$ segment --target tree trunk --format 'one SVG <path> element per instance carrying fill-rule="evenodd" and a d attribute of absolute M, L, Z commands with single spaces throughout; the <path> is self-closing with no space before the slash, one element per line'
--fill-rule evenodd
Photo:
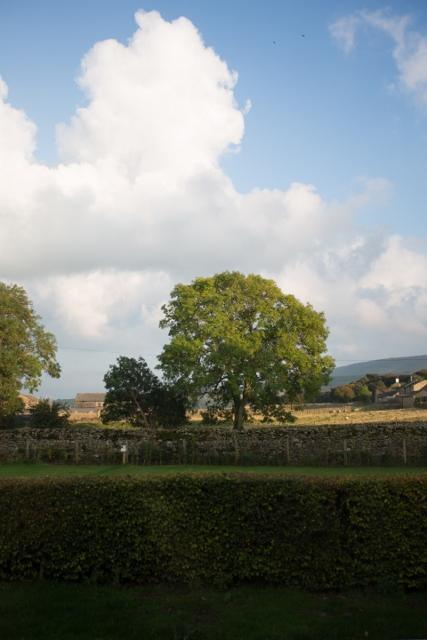
<path fill-rule="evenodd" d="M 143 425 L 147 428 L 150 426 L 147 417 L 144 412 L 139 402 L 138 401 L 137 395 L 131 390 L 131 395 L 136 407 L 136 412 L 138 417 L 139 415 L 142 420 Z M 138 418 L 136 422 L 139 422 Z"/>
<path fill-rule="evenodd" d="M 233 402 L 234 406 L 233 427 L 234 430 L 243 430 L 244 414 L 244 410 L 245 402 L 243 398 L 235 397 Z"/>

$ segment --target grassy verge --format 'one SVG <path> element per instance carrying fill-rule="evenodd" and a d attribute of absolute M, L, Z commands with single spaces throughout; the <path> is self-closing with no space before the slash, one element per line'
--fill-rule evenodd
<path fill-rule="evenodd" d="M 119 640 L 145 639 L 166 640 L 323 640 L 378 639 L 421 638 L 427 636 L 427 621 L 425 615 L 427 593 L 408 594 L 398 593 L 387 594 L 355 592 L 341 595 L 331 594 L 316 595 L 282 588 L 248 585 L 223 592 L 206 589 L 193 589 L 162 587 L 116 588 L 58 584 L 40 582 L 32 584 L 0 583 L 0 637 L 10 640 Z"/>
<path fill-rule="evenodd" d="M 8 464 L 0 464 L 0 477 L 8 478 L 17 477 L 40 477 L 97 476 L 112 476 L 125 475 L 138 476 L 195 472 L 211 473 L 216 472 L 233 473 L 237 472 L 246 473 L 259 473 L 332 477 L 368 477 L 377 476 L 381 477 L 425 475 L 427 471 L 427 467 L 328 467 L 250 466 L 186 465 L 157 465 L 153 466 L 133 465 L 64 465 L 41 463 L 12 463 Z"/>

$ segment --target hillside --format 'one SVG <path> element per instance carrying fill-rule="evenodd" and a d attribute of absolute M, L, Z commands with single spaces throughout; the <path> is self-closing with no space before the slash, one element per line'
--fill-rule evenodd
<path fill-rule="evenodd" d="M 392 373 L 398 376 L 404 374 L 409 374 L 422 369 L 427 369 L 427 355 L 421 355 L 419 356 L 412 356 L 374 360 L 337 367 L 332 376 L 331 381 L 328 386 L 333 387 L 339 386 L 356 380 L 362 377 L 368 373 L 377 374 L 383 374 Z"/>

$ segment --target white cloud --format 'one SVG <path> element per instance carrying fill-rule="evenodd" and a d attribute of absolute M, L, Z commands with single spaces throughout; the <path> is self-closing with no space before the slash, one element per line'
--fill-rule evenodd
<path fill-rule="evenodd" d="M 59 146 L 65 159 L 83 162 L 110 161 L 133 180 L 152 174 L 172 175 L 174 179 L 182 175 L 193 175 L 216 166 L 218 157 L 232 145 L 239 145 L 243 134 L 243 115 L 235 103 L 233 91 L 237 77 L 211 48 L 206 47 L 193 24 L 184 17 L 169 23 L 156 12 L 145 13 L 141 11 L 136 14 L 138 29 L 127 46 L 112 40 L 97 43 L 84 58 L 79 84 L 89 99 L 88 107 L 78 109 L 70 126 L 61 126 L 58 130 Z"/>
<path fill-rule="evenodd" d="M 333 23 L 329 27 L 330 34 L 347 54 L 353 50 L 355 45 L 356 33 L 360 25 L 361 20 L 358 14 L 352 14 L 354 15 L 345 16 L 338 19 Z"/>
<path fill-rule="evenodd" d="M 402 246 L 402 239 L 397 236 L 393 236 L 388 239 L 387 245 L 385 250 L 372 265 L 369 273 L 363 280 L 364 284 L 370 288 L 383 287 L 387 290 L 391 291 L 405 288 L 414 284 L 417 286 L 424 286 L 423 282 L 427 274 L 427 256 L 418 254 Z"/>
<path fill-rule="evenodd" d="M 347 53 L 354 49 L 357 31 L 364 27 L 369 27 L 381 31 L 390 37 L 394 44 L 393 55 L 397 69 L 399 86 L 404 90 L 412 94 L 423 107 L 427 107 L 427 37 L 411 28 L 411 15 L 396 15 L 387 10 L 369 11 L 364 10 L 340 18 L 329 26 L 331 35 L 342 49 Z"/>
<path fill-rule="evenodd" d="M 79 334 L 85 338 L 107 337 L 118 326 L 122 328 L 129 321 L 145 321 L 151 325 L 155 322 L 157 327 L 160 313 L 160 302 L 166 301 L 173 283 L 167 273 L 159 272 L 141 272 L 106 270 L 86 273 L 49 277 L 38 286 L 38 295 L 44 299 L 53 300 L 60 323 L 71 333 Z"/>
<path fill-rule="evenodd" d="M 79 82 L 87 98 L 87 105 L 78 109 L 70 124 L 58 128 L 58 140 L 63 162 L 49 169 L 34 159 L 36 128 L 26 115 L 7 102 L 7 86 L 0 82 L 0 278 L 21 282 L 28 288 L 47 324 L 64 344 L 111 348 L 155 356 L 166 338 L 157 328 L 161 307 L 174 283 L 226 269 L 263 273 L 277 279 L 282 287 L 325 311 L 331 328 L 331 345 L 335 353 L 367 357 L 386 355 L 400 344 L 404 352 L 417 351 L 427 304 L 426 257 L 407 249 L 402 238 L 387 239 L 359 227 L 356 216 L 363 206 L 383 206 L 391 194 L 391 183 L 381 178 L 360 180 L 358 192 L 339 202 L 327 202 L 312 184 L 293 183 L 285 190 L 255 188 L 247 194 L 239 193 L 220 167 L 221 155 L 240 146 L 244 129 L 244 112 L 236 103 L 233 92 L 237 77 L 210 47 L 206 46 L 194 26 L 184 18 L 168 23 L 155 12 L 137 13 L 138 30 L 126 46 L 113 40 L 97 43 L 84 58 Z M 404 283 L 393 265 L 400 255 L 406 268 Z M 406 317 L 411 313 L 410 332 L 401 320 Z"/>

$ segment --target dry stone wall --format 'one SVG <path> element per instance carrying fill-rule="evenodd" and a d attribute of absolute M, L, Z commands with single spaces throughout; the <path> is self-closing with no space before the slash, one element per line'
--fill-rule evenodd
<path fill-rule="evenodd" d="M 422 465 L 427 464 L 427 422 L 417 423 L 389 423 L 369 425 L 363 424 L 305 427 L 290 426 L 249 428 L 241 432 L 234 432 L 227 428 L 195 428 L 188 427 L 175 430 L 121 430 L 90 428 L 42 429 L 19 428 L 12 430 L 0 430 L 0 461 L 45 461 L 82 464 L 127 462 L 139 464 L 198 464 L 333 465 L 374 465 L 395 464 Z M 126 453 L 121 450 L 125 445 Z"/>

